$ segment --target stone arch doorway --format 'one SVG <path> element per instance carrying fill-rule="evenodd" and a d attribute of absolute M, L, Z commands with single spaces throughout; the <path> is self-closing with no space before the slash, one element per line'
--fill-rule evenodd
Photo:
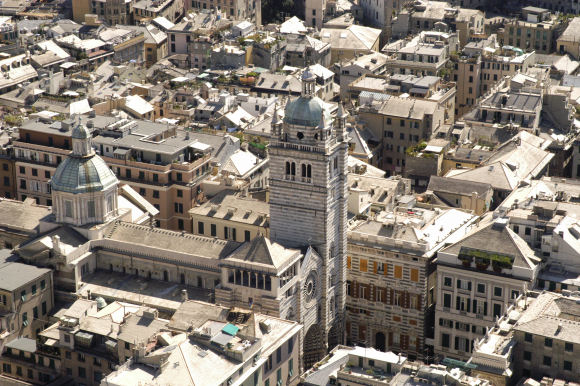
<path fill-rule="evenodd" d="M 323 335 L 319 325 L 315 324 L 309 328 L 304 338 L 303 347 L 304 370 L 311 368 L 314 364 L 324 357 L 326 351 L 324 345 Z"/>
<path fill-rule="evenodd" d="M 335 322 L 333 326 L 331 328 L 328 333 L 328 351 L 330 351 L 335 347 L 343 342 L 343 329 L 340 323 L 339 322 Z"/>
<path fill-rule="evenodd" d="M 386 351 L 386 338 L 385 334 L 381 332 L 377 332 L 375 335 L 375 348 L 380 351 Z"/>

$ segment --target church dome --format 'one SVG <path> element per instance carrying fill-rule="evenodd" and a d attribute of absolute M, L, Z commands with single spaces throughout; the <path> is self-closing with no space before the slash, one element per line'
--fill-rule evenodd
<path fill-rule="evenodd" d="M 323 100 L 317 97 L 307 97 L 301 96 L 287 104 L 285 108 L 285 116 L 284 121 L 289 124 L 313 127 L 317 127 L 321 120 L 323 113 L 327 122 L 331 121 L 331 115 Z"/>
<path fill-rule="evenodd" d="M 73 153 L 58 166 L 51 181 L 51 188 L 55 191 L 66 192 L 75 194 L 101 191 L 106 190 L 112 186 L 118 184 L 117 178 L 102 158 L 95 153 L 91 145 L 91 134 L 88 128 L 79 121 L 75 126 L 71 134 L 73 145 Z"/>
<path fill-rule="evenodd" d="M 67 192 L 75 194 L 100 191 L 105 190 L 118 183 L 117 178 L 102 158 L 95 154 L 91 157 L 77 157 L 71 156 L 64 160 L 57 168 L 51 182 L 51 190 Z"/>

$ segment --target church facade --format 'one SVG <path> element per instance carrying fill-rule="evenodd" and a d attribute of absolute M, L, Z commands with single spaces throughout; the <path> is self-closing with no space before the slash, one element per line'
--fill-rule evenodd
<path fill-rule="evenodd" d="M 287 104 L 282 118 L 277 110 L 272 124 L 270 202 L 271 238 L 260 235 L 244 243 L 155 228 L 147 216 L 136 216 L 119 195 L 123 189 L 113 173 L 93 150 L 90 131 L 79 123 L 73 131 L 73 152 L 57 169 L 52 182 L 53 214 L 40 223 L 40 234 L 17 248 L 16 252 L 30 264 L 54 268 L 57 293 L 75 296 L 91 296 L 86 288 L 91 288 L 92 296 L 101 296 L 107 301 L 136 301 L 171 314 L 183 300 L 182 295 L 192 289 L 206 291 L 215 303 L 229 307 L 251 308 L 257 312 L 297 321 L 304 326 L 301 338 L 304 357 L 302 367 L 308 368 L 322 358 L 329 348 L 344 341 L 344 319 L 346 280 L 347 187 L 346 181 L 348 140 L 345 125 L 346 115 L 340 105 L 336 119 L 332 117 L 327 104 L 314 95 L 315 77 L 307 70 L 303 76 L 303 95 Z M 99 275 L 121 276 L 124 283 L 136 283 L 141 286 L 137 294 L 119 290 L 111 280 L 100 281 L 96 286 L 92 280 Z M 152 280 L 160 291 L 145 296 L 147 280 Z M 140 202 L 134 190 L 129 196 Z"/>

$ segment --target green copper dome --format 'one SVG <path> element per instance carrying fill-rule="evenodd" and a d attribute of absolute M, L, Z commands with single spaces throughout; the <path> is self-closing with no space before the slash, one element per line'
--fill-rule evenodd
<path fill-rule="evenodd" d="M 79 122 L 73 129 L 71 136 L 74 139 L 87 139 L 91 137 L 91 136 L 90 132 L 86 126 L 81 124 L 80 121 Z"/>
<path fill-rule="evenodd" d="M 301 96 L 287 104 L 285 108 L 285 114 L 284 121 L 289 124 L 313 127 L 317 127 L 320 123 L 322 114 L 324 114 L 326 123 L 331 121 L 331 116 L 329 111 L 325 106 L 324 102 L 319 97 L 307 97 Z"/>
<path fill-rule="evenodd" d="M 61 163 L 57 168 L 54 176 L 51 181 L 51 186 L 52 190 L 73 193 L 85 193 L 105 190 L 114 185 L 118 184 L 118 180 L 102 158 L 95 154 L 88 157 L 80 157 L 70 156 Z"/>

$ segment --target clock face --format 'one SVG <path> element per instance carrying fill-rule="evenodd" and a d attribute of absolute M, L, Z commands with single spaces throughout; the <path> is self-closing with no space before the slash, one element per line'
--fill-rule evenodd
<path fill-rule="evenodd" d="M 317 275 L 316 271 L 311 271 L 307 277 L 306 282 L 305 280 L 303 291 L 304 295 L 305 303 L 307 307 L 311 306 L 314 302 L 316 296 L 317 286 Z"/>

